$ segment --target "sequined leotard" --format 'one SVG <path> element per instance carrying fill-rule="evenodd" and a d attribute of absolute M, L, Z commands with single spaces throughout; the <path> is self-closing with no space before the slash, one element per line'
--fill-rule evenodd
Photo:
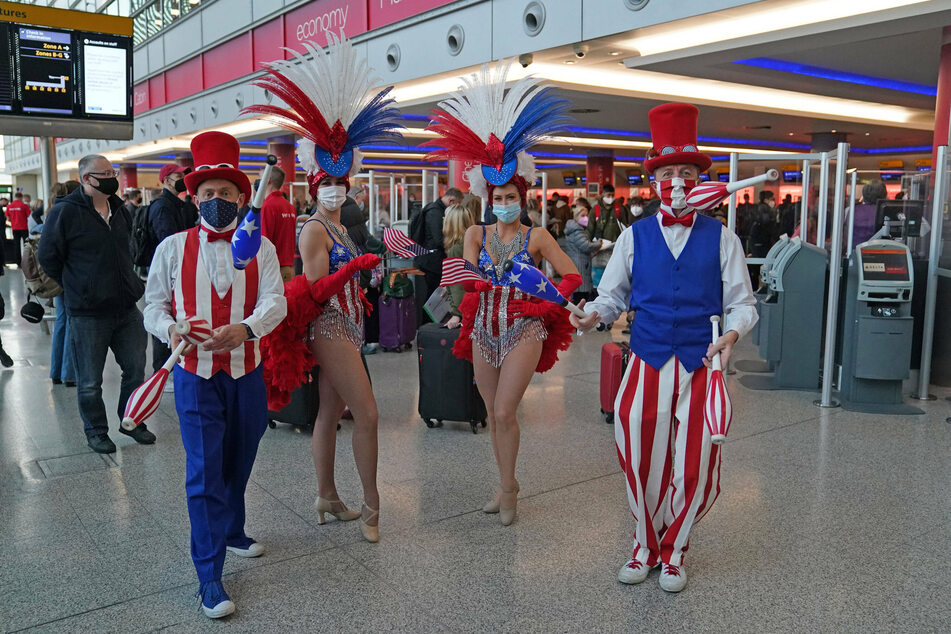
<path fill-rule="evenodd" d="M 330 298 L 326 303 L 323 311 L 313 323 L 311 329 L 312 340 L 317 334 L 331 339 L 338 338 L 345 338 L 358 347 L 362 346 L 364 335 L 364 307 L 360 296 L 359 275 L 355 274 L 340 293 Z M 334 273 L 358 255 L 360 251 L 347 234 L 339 232 L 332 222 L 325 222 L 319 218 L 312 218 L 306 222 L 315 221 L 323 225 L 333 242 L 329 255 L 329 273 Z"/>
<path fill-rule="evenodd" d="M 478 306 L 472 328 L 471 338 L 478 347 L 484 359 L 494 367 L 500 367 L 506 355 L 523 339 L 543 341 L 547 338 L 547 332 L 541 320 L 537 318 L 511 318 L 508 311 L 508 303 L 512 300 L 526 300 L 531 298 L 513 286 L 512 271 L 507 271 L 499 275 L 486 247 L 486 232 L 483 226 L 482 246 L 479 257 L 479 267 L 493 285 L 492 289 L 480 293 Z M 523 248 L 512 257 L 512 261 L 525 263 L 535 266 L 535 261 L 527 249 L 532 228 L 528 228 Z"/>

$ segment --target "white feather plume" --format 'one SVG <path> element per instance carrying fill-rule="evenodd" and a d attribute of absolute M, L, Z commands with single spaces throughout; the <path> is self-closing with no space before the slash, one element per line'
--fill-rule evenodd
<path fill-rule="evenodd" d="M 284 48 L 293 55 L 293 60 L 278 60 L 268 64 L 295 83 L 309 97 L 331 127 L 339 119 L 345 130 L 375 95 L 370 89 L 381 83 L 381 79 L 370 70 L 366 58 L 358 54 L 341 29 L 339 36 L 326 30 L 328 45 L 325 50 L 312 41 L 302 43 L 308 53 L 302 54 L 294 49 Z"/>
<path fill-rule="evenodd" d="M 547 87 L 542 80 L 532 76 L 527 76 L 517 81 L 506 93 L 505 86 L 510 69 L 515 58 L 500 61 L 493 67 L 488 64 L 483 64 L 479 72 L 460 78 L 464 84 L 437 105 L 450 114 L 475 133 L 483 142 L 487 142 L 491 133 L 501 140 L 512 127 L 521 112 L 537 94 Z"/>

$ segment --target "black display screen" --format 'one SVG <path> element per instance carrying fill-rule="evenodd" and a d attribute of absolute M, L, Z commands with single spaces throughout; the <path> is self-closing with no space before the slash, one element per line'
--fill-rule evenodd
<path fill-rule="evenodd" d="M 49 27 L 0 22 L 0 131 L 10 134 L 23 134 L 23 122 L 32 120 L 51 122 L 68 120 L 77 122 L 98 123 L 114 122 L 132 125 L 132 37 Z M 53 125 L 47 134 L 58 135 L 63 128 Z"/>
<path fill-rule="evenodd" d="M 907 251 L 903 249 L 875 248 L 864 248 L 861 250 L 862 274 L 865 281 L 873 281 L 910 282 L 910 273 L 908 267 Z"/>
<path fill-rule="evenodd" d="M 639 174 L 627 174 L 628 184 L 634 186 L 643 184 L 643 176 Z"/>

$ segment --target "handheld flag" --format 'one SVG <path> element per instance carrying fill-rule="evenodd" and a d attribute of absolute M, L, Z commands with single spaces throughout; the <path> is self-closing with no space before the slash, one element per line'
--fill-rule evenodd
<path fill-rule="evenodd" d="M 404 258 L 411 258 L 433 252 L 423 247 L 412 240 L 400 231 L 392 229 L 388 227 L 384 227 L 383 234 L 383 241 L 388 250 Z"/>
<path fill-rule="evenodd" d="M 465 282 L 466 281 L 483 282 L 487 281 L 486 277 L 482 275 L 478 268 L 473 265 L 464 258 L 448 258 L 443 261 L 442 272 L 440 286 L 448 286 Z"/>

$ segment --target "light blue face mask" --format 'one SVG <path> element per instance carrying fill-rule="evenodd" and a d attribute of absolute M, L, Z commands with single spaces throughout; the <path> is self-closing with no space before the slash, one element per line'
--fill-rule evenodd
<path fill-rule="evenodd" d="M 494 205 L 492 211 L 498 220 L 503 223 L 510 223 L 516 221 L 521 215 L 521 204 L 516 202 L 508 205 Z"/>

